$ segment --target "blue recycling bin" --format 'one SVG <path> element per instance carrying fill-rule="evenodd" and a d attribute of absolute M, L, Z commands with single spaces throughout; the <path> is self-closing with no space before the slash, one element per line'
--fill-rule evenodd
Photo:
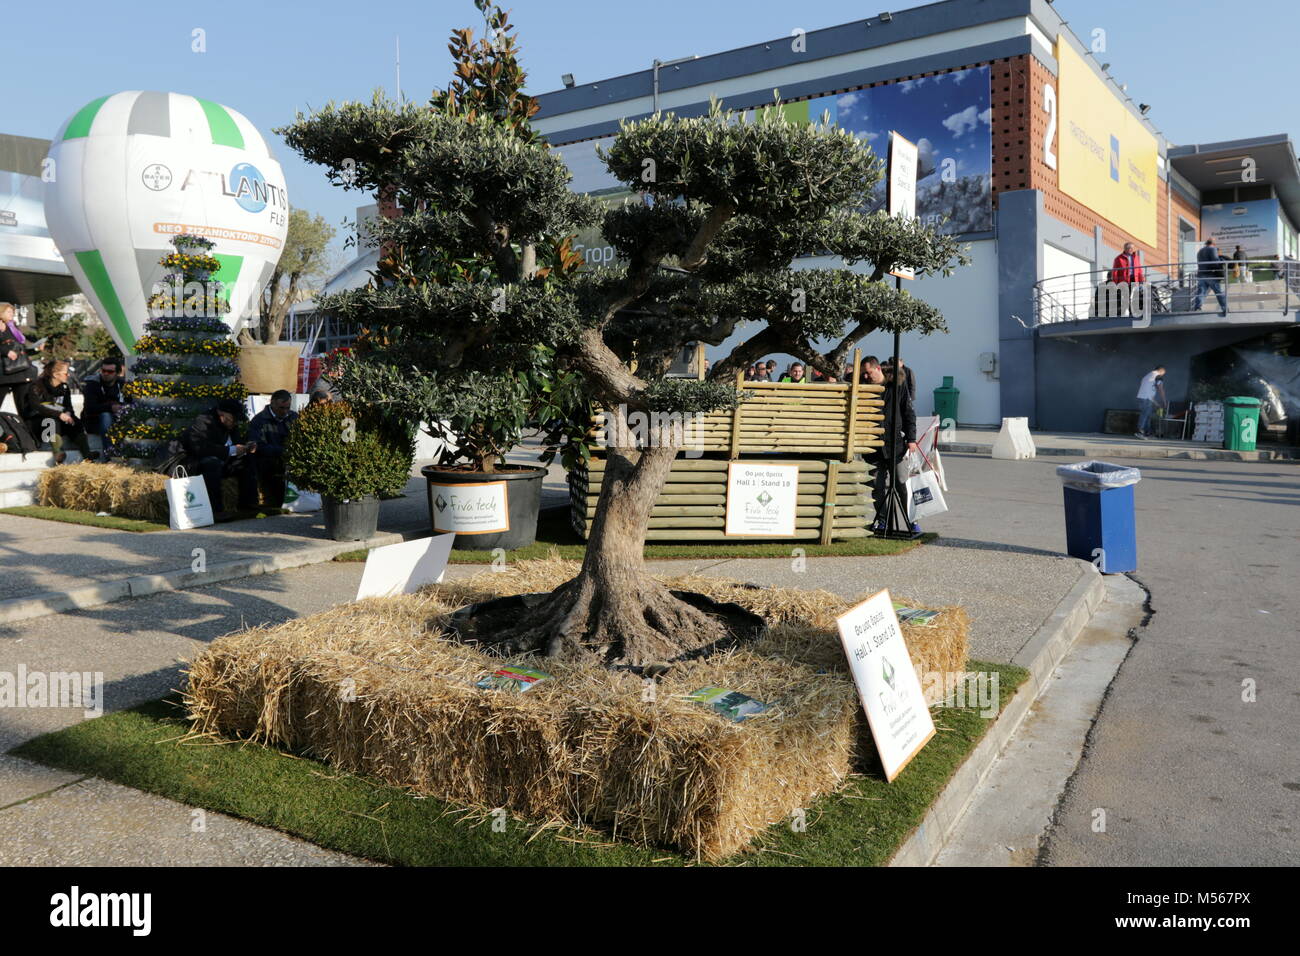
<path fill-rule="evenodd" d="M 1063 484 L 1067 549 L 1068 555 L 1094 563 L 1102 573 L 1121 573 L 1137 570 L 1137 554 L 1134 497 L 1134 486 L 1141 478 L 1139 469 L 1098 461 L 1088 461 L 1080 464 L 1058 466 L 1057 473 Z"/>

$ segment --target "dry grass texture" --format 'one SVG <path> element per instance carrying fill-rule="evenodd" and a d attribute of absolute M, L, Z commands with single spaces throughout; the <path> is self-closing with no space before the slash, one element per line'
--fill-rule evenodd
<path fill-rule="evenodd" d="M 373 776 L 420 793 L 481 809 L 505 807 L 536 822 L 601 825 L 623 840 L 678 847 L 702 859 L 716 860 L 742 849 L 763 829 L 839 785 L 871 746 L 833 621 L 849 604 L 828 592 L 753 588 L 703 577 L 669 578 L 668 583 L 748 606 L 771 622 L 769 636 L 740 650 L 678 665 L 662 678 L 647 701 L 645 681 L 633 675 L 556 662 L 513 661 L 554 675 L 523 695 L 473 686 L 503 661 L 440 637 L 447 614 L 464 604 L 500 595 L 548 590 L 577 574 L 577 564 L 554 559 L 519 563 L 507 573 L 486 572 L 413 595 L 354 603 L 279 626 L 247 630 L 218 639 L 191 665 L 187 696 L 198 731 L 234 734 L 314 754 L 342 770 Z M 903 628 L 918 671 L 964 669 L 968 624 L 964 611 L 950 608 L 942 628 Z M 775 706 L 738 724 L 684 697 L 704 686 L 725 686 Z"/>
<path fill-rule="evenodd" d="M 39 475 L 37 486 L 37 503 L 43 506 L 110 513 L 117 516 L 166 523 L 169 517 L 165 488 L 166 477 L 160 474 L 138 471 L 126 466 L 89 462 L 47 468 Z"/>

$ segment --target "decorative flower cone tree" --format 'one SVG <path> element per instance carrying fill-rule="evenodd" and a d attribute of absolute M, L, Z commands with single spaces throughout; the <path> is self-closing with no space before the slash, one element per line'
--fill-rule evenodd
<path fill-rule="evenodd" d="M 586 659 L 642 670 L 709 652 L 739 635 L 729 622 L 655 580 L 645 566 L 643 549 L 651 513 L 684 438 L 673 417 L 737 405 L 736 372 L 763 355 L 787 353 L 825 374 L 838 376 L 859 340 L 876 331 L 928 333 L 946 328 L 938 309 L 894 287 L 887 275 L 901 265 L 922 276 L 948 273 L 967 260 L 954 240 L 917 221 L 864 214 L 883 170 L 868 146 L 845 130 L 788 120 L 779 107 L 759 110 L 752 120 L 721 110 L 690 119 L 656 115 L 624 126 L 602 158 L 612 178 L 651 200 L 602 211 L 595 200 L 571 194 L 567 167 L 527 125 L 539 106 L 526 94 L 506 16 L 488 0 L 475 0 L 493 37 L 475 44 L 468 29 L 452 33 L 457 80 L 424 106 L 386 102 L 331 104 L 279 131 L 305 159 L 324 165 L 334 183 L 370 191 L 402 214 L 379 220 L 371 231 L 386 248 L 389 283 L 324 297 L 321 308 L 384 334 L 384 347 L 363 356 L 375 378 L 425 382 L 437 401 L 464 409 L 480 397 L 471 383 L 509 376 L 539 346 L 554 354 L 557 366 L 579 372 L 587 396 L 605 410 L 615 434 L 639 437 L 612 444 L 580 574 L 548 594 L 494 609 L 488 601 L 467 611 L 456 626 L 464 638 L 496 643 L 503 652 Z M 554 242 L 594 221 L 627 266 L 565 274 L 566 245 Z M 687 343 L 733 344 L 702 381 L 669 378 L 668 369 Z M 794 268 L 796 259 L 830 253 L 839 267 Z M 633 415 L 669 422 L 645 434 L 626 426 Z M 484 417 L 503 414 L 483 403 Z"/>
<path fill-rule="evenodd" d="M 151 317 L 145 325 L 145 335 L 136 342 L 131 381 L 125 387 L 132 406 L 110 430 L 110 439 L 127 459 L 144 465 L 160 455 L 196 417 L 222 398 L 244 399 L 247 390 L 238 381 L 237 346 L 223 317 L 230 305 L 222 295 L 221 283 L 210 278 L 221 263 L 208 252 L 215 243 L 198 236 L 182 234 L 171 240 L 175 251 L 159 259 L 167 271 L 165 287 L 157 289 L 148 302 Z"/>

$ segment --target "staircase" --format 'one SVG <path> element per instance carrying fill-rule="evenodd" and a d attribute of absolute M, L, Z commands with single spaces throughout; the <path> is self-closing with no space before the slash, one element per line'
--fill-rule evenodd
<path fill-rule="evenodd" d="M 0 454 L 0 507 L 16 507 L 36 504 L 35 497 L 37 479 L 43 470 L 56 466 L 53 454 L 46 449 L 22 455 L 15 453 Z M 80 453 L 69 450 L 65 462 L 71 464 L 81 460 Z"/>

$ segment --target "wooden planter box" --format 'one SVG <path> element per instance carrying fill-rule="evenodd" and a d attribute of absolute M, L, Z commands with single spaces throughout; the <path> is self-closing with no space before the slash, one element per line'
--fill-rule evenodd
<path fill-rule="evenodd" d="M 744 390 L 748 399 L 732 410 L 704 413 L 694 434 L 686 430 L 686 444 L 710 452 L 720 452 L 734 459 L 753 454 L 808 454 L 849 460 L 856 454 L 866 454 L 883 445 L 882 385 L 817 384 L 801 385 L 745 381 L 739 377 L 736 388 Z M 595 415 L 591 436 L 596 439 L 604 428 L 604 412 Z"/>
<path fill-rule="evenodd" d="M 744 460 L 761 461 L 765 464 L 794 464 L 799 466 L 795 536 L 771 540 L 828 542 L 866 536 L 873 516 L 870 482 L 873 469 L 864 461 L 845 462 L 834 459 L 788 459 L 751 456 Z M 677 459 L 651 514 L 647 539 L 665 541 L 719 541 L 754 542 L 757 538 L 726 536 L 725 529 L 728 460 Z M 569 472 L 572 527 L 585 539 L 594 516 L 606 462 L 603 458 L 592 458 L 585 466 Z"/>

